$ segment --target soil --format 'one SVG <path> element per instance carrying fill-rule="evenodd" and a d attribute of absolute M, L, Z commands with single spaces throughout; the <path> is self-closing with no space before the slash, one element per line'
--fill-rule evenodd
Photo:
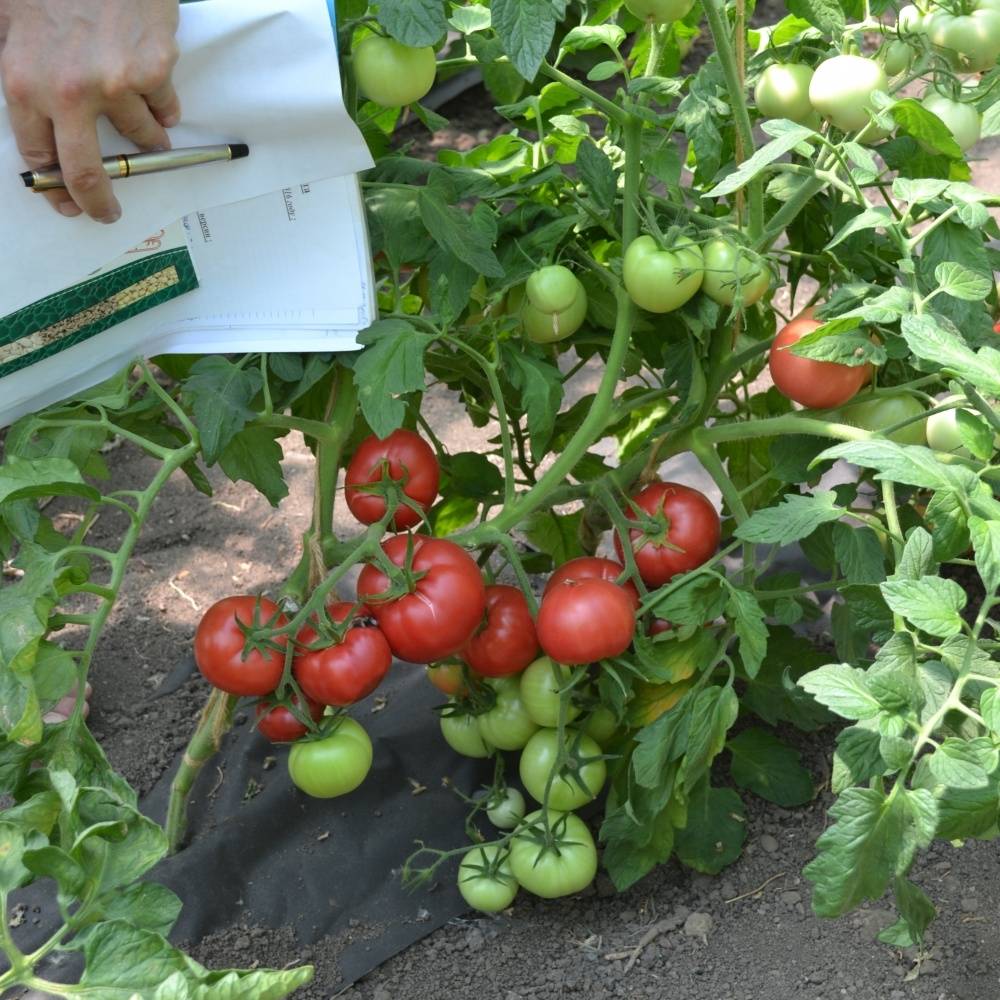
<path fill-rule="evenodd" d="M 934 898 L 940 912 L 923 953 L 897 951 L 875 941 L 876 933 L 895 918 L 884 900 L 839 921 L 820 921 L 809 909 L 809 888 L 800 875 L 825 824 L 831 796 L 823 791 L 810 806 L 788 811 L 747 795 L 747 843 L 741 859 L 715 879 L 690 873 L 670 862 L 620 896 L 603 873 L 584 896 L 550 903 L 521 894 L 510 911 L 496 918 L 466 917 L 454 920 L 345 989 L 336 960 L 344 940 L 301 945 L 290 929 L 237 920 L 193 944 L 193 956 L 213 967 L 284 966 L 310 960 L 318 967 L 316 981 L 295 996 L 312 1000 L 342 995 L 362 1000 L 555 998 L 573 994 L 633 998 L 674 996 L 688 1000 L 995 1000 L 1000 994 L 1000 858 L 996 844 L 970 843 L 959 849 L 940 842 L 923 855 L 912 876 Z M 308 523 L 312 457 L 300 438 L 285 438 L 285 469 L 291 492 L 277 513 L 252 488 L 212 475 L 216 495 L 206 500 L 180 475 L 169 483 L 135 553 L 124 587 L 94 664 L 91 727 L 115 766 L 142 795 L 151 789 L 185 745 L 209 688 L 185 667 L 196 622 L 208 605 L 228 591 L 274 591 L 296 562 L 300 535 Z M 461 148 L 494 134 L 499 124 L 482 89 L 475 89 L 443 110 L 455 124 L 446 132 L 420 142 L 427 154 L 442 146 Z M 432 393 L 427 416 L 451 450 L 484 450 L 492 429 L 471 429 L 458 404 L 443 393 Z M 115 489 L 126 489 L 148 483 L 150 465 L 126 445 L 107 455 Z M 819 785 L 827 774 L 833 733 L 797 741 Z M 1000 191 L 1000 142 L 984 143 L 975 183 Z M 122 528 L 110 514 L 98 522 L 90 536 L 95 544 L 114 543 Z M 400 831 L 400 862 L 420 830 Z M 364 941 L 379 930 L 360 924 L 348 934 Z M 349 519 L 339 511 L 338 528 L 351 531 Z M 584 370 L 581 388 L 596 372 Z M 438 738 L 428 717 L 428 739 Z"/>

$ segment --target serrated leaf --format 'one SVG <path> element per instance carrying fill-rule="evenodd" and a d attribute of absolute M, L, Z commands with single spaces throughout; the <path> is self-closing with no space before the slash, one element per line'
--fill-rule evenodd
<path fill-rule="evenodd" d="M 851 726 L 841 731 L 837 736 L 831 778 L 831 790 L 838 795 L 853 786 L 867 784 L 871 778 L 887 773 L 887 766 L 880 755 L 880 737 L 877 731 L 861 726 Z"/>
<path fill-rule="evenodd" d="M 937 912 L 932 902 L 920 888 L 899 875 L 894 882 L 894 894 L 900 917 L 895 923 L 884 929 L 878 935 L 878 941 L 900 948 L 906 948 L 922 943 L 926 929 L 936 916 Z"/>
<path fill-rule="evenodd" d="M 876 479 L 887 480 L 932 490 L 946 490 L 969 493 L 975 488 L 976 478 L 974 473 L 959 466 L 949 466 L 939 462 L 930 449 L 918 446 L 902 446 L 886 439 L 870 439 L 868 440 L 847 442 L 826 449 L 815 460 L 813 464 L 843 458 L 851 463 L 876 470 Z"/>
<path fill-rule="evenodd" d="M 533 457 L 538 462 L 545 456 L 554 429 L 556 415 L 560 408 L 564 391 L 559 370 L 552 365 L 518 349 L 512 345 L 504 345 L 503 356 L 506 360 L 505 374 L 520 392 L 527 419 Z"/>
<path fill-rule="evenodd" d="M 796 16 L 804 19 L 816 27 L 827 36 L 838 38 L 843 34 L 845 27 L 844 13 L 839 4 L 832 0 L 789 0 L 788 7 L 789 11 Z"/>
<path fill-rule="evenodd" d="M 259 370 L 255 368 L 241 368 L 224 357 L 214 355 L 199 359 L 192 367 L 190 375 L 183 384 L 183 394 L 189 400 L 200 435 L 202 450 L 206 463 L 213 465 L 229 443 L 255 415 L 249 405 L 260 389 L 262 382 Z"/>
<path fill-rule="evenodd" d="M 707 874 L 716 874 L 739 858 L 746 835 L 744 806 L 738 794 L 731 789 L 711 788 L 706 780 L 689 800 L 686 827 L 678 831 L 676 837 L 676 853 L 681 862 L 694 870 Z"/>
<path fill-rule="evenodd" d="M 933 540 L 923 528 L 917 528 L 909 533 L 902 552 L 898 560 L 893 579 L 917 580 L 930 574 L 935 567 Z"/>
<path fill-rule="evenodd" d="M 769 165 L 815 134 L 811 128 L 786 121 L 782 134 L 760 148 L 736 170 L 704 195 L 707 198 L 721 197 L 737 191 L 748 183 Z"/>
<path fill-rule="evenodd" d="M 983 275 L 971 270 L 956 262 L 941 262 L 935 269 L 934 273 L 940 289 L 953 297 L 968 301 L 983 301 L 989 294 L 993 287 L 993 283 Z"/>
<path fill-rule="evenodd" d="M 932 635 L 945 638 L 959 634 L 962 628 L 962 620 L 959 613 L 967 602 L 967 595 L 955 581 L 933 576 L 927 576 L 917 580 L 888 580 L 881 585 L 881 592 L 891 610 L 903 616 L 915 626 Z"/>
<path fill-rule="evenodd" d="M 811 800 L 815 791 L 811 774 L 801 765 L 799 754 L 768 731 L 752 727 L 730 740 L 727 745 L 732 755 L 731 773 L 736 784 L 751 791 L 769 801 L 785 807 L 801 805 Z"/>
<path fill-rule="evenodd" d="M 405 45 L 412 47 L 424 47 L 434 45 L 444 37 L 448 29 L 442 0 L 379 0 L 376 14 L 378 21 L 387 32 Z"/>
<path fill-rule="evenodd" d="M 784 500 L 775 507 L 756 512 L 733 532 L 739 539 L 756 543 L 784 545 L 808 536 L 821 524 L 837 520 L 844 515 L 845 510 L 837 504 L 837 495 L 832 491 L 824 491 L 811 495 L 787 494 Z"/>
<path fill-rule="evenodd" d="M 980 713 L 991 732 L 1000 734 L 1000 690 L 992 686 L 984 692 L 980 699 Z"/>
<path fill-rule="evenodd" d="M 879 583 L 885 579 L 884 554 L 879 538 L 871 528 L 839 522 L 833 526 L 833 540 L 836 559 L 849 583 L 858 584 Z"/>
<path fill-rule="evenodd" d="M 800 677 L 798 683 L 820 703 L 844 718 L 855 720 L 874 718 L 881 710 L 881 706 L 868 687 L 864 672 L 847 664 L 827 664 Z"/>
<path fill-rule="evenodd" d="M 995 435 L 991 427 L 983 420 L 978 415 L 964 409 L 960 409 L 955 412 L 956 427 L 963 445 L 973 456 L 987 462 L 992 456 L 995 449 Z"/>
<path fill-rule="evenodd" d="M 419 200 L 420 216 L 430 234 L 441 248 L 476 271 L 488 277 L 504 277 L 504 271 L 493 250 L 491 235 L 476 223 L 476 217 L 467 213 L 457 206 L 449 205 L 440 191 L 426 187 L 420 190 Z"/>
<path fill-rule="evenodd" d="M 976 740 L 970 741 L 950 737 L 945 739 L 929 758 L 927 765 L 930 771 L 939 782 L 952 788 L 967 789 L 986 788 L 990 782 L 989 775 L 997 768 L 997 751 L 989 740 Z"/>
<path fill-rule="evenodd" d="M 938 812 L 933 795 L 924 789 L 908 790 L 894 789 L 889 797 L 879 789 L 851 788 L 844 792 L 829 811 L 835 823 L 822 834 L 817 843 L 819 854 L 802 872 L 814 884 L 813 907 L 817 915 L 831 917 L 843 915 L 867 899 L 876 900 L 882 896 L 892 879 L 908 870 L 917 849 L 928 846 L 934 836 Z"/>
<path fill-rule="evenodd" d="M 893 216 L 888 208 L 880 207 L 873 207 L 860 212 L 849 220 L 826 245 L 825 250 L 829 250 L 837 246 L 854 233 L 887 226 L 893 222 Z"/>
<path fill-rule="evenodd" d="M 976 566 L 988 594 L 994 593 L 1000 586 L 1000 521 L 987 521 L 977 516 L 969 517 L 968 525 L 975 555 Z"/>
<path fill-rule="evenodd" d="M 592 142 L 586 141 L 581 143 L 577 151 L 576 166 L 591 198 L 597 207 L 603 211 L 610 211 L 614 203 L 617 191 L 617 179 L 611 162 L 607 155 Z"/>
<path fill-rule="evenodd" d="M 918 357 L 934 363 L 951 372 L 960 378 L 971 382 L 979 389 L 989 394 L 1000 395 L 1000 352 L 987 346 L 975 352 L 957 336 L 937 323 L 932 316 L 925 313 L 921 315 L 909 315 L 902 317 L 901 330 L 904 339 L 912 352 Z"/>
<path fill-rule="evenodd" d="M 678 780 L 682 787 L 690 791 L 707 772 L 712 762 L 725 746 L 727 732 L 735 721 L 739 710 L 738 699 L 732 687 L 728 685 L 724 687 L 714 686 L 702 689 L 694 696 L 689 712 L 689 725 L 687 737 L 687 745 Z"/>
<path fill-rule="evenodd" d="M 730 591 L 726 607 L 727 617 L 733 624 L 738 641 L 740 658 L 748 676 L 753 679 L 756 675 L 767 652 L 768 631 L 766 625 L 766 617 L 756 597 L 747 591 L 736 589 Z"/>
<path fill-rule="evenodd" d="M 491 7 L 493 26 L 510 60 L 524 79 L 530 82 L 534 80 L 553 40 L 556 24 L 565 14 L 566 0 L 492 0 Z"/>
<path fill-rule="evenodd" d="M 228 477 L 234 482 L 242 480 L 251 484 L 275 507 L 288 495 L 288 487 L 285 481 L 281 465 L 283 449 L 276 439 L 277 435 L 285 432 L 258 426 L 248 426 L 232 438 L 219 457 L 219 464 Z"/>

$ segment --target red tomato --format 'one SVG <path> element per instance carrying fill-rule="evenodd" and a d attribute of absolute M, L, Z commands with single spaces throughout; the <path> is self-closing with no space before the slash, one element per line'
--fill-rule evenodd
<path fill-rule="evenodd" d="M 399 428 L 382 441 L 373 435 L 364 440 L 355 453 L 346 471 L 346 499 L 349 509 L 359 521 L 365 524 L 374 524 L 385 515 L 386 505 L 383 498 L 357 487 L 382 480 L 387 465 L 390 478 L 403 484 L 405 494 L 426 511 L 437 497 L 440 477 L 440 467 L 434 451 L 417 433 Z M 416 512 L 407 506 L 400 505 L 395 512 L 391 525 L 396 531 L 415 527 L 421 521 Z"/>
<path fill-rule="evenodd" d="M 653 482 L 631 498 L 633 502 L 649 515 L 663 520 L 658 533 L 645 533 L 640 529 L 630 529 L 630 538 L 638 570 L 645 584 L 652 588 L 659 587 L 678 574 L 687 572 L 703 564 L 715 554 L 719 545 L 721 530 L 720 519 L 712 503 L 699 491 L 678 483 Z M 616 533 L 614 541 L 619 558 L 623 558 L 621 539 Z M 636 520 L 636 513 L 630 509 L 625 512 L 629 519 Z"/>
<path fill-rule="evenodd" d="M 871 378 L 873 368 L 870 364 L 850 366 L 833 362 L 813 360 L 795 355 L 788 349 L 804 336 L 823 325 L 813 318 L 813 309 L 807 309 L 783 328 L 774 339 L 769 358 L 769 369 L 775 385 L 786 397 L 808 408 L 823 409 L 841 406 L 853 397 Z"/>
<path fill-rule="evenodd" d="M 560 583 L 567 581 L 578 582 L 587 579 L 602 579 L 612 582 L 617 581 L 625 571 L 621 564 L 613 560 L 597 557 L 579 557 L 563 564 L 554 570 L 547 583 L 543 596 Z M 637 587 L 628 579 L 620 585 L 630 599 L 637 610 L 640 602 Z"/>
<path fill-rule="evenodd" d="M 308 625 L 299 632 L 295 642 L 300 649 L 293 663 L 293 672 L 296 680 L 306 695 L 324 705 L 343 706 L 352 704 L 368 696 L 381 682 L 391 666 L 392 654 L 388 642 L 378 627 L 351 624 L 341 641 L 318 649 L 307 649 L 321 641 L 319 634 Z M 345 622 L 356 607 L 349 602 L 337 602 L 328 606 L 329 615 L 337 623 Z"/>
<path fill-rule="evenodd" d="M 412 544 L 412 563 L 405 571 L 410 578 L 407 593 L 393 594 L 390 579 L 374 564 L 365 565 L 358 580 L 358 598 L 367 603 L 396 656 L 409 662 L 426 663 L 452 656 L 468 642 L 481 622 L 486 607 L 485 588 L 478 566 L 464 550 L 452 542 L 420 535 L 396 535 L 386 540 L 382 546 L 385 553 L 396 566 L 405 567 L 408 546 Z"/>
<path fill-rule="evenodd" d="M 632 639 L 635 625 L 635 609 L 629 595 L 620 587 L 604 579 L 586 579 L 578 581 L 564 581 L 543 595 L 537 623 L 538 635 L 544 652 L 560 664 L 584 664 L 619 655 L 627 649 Z"/>
<path fill-rule="evenodd" d="M 277 705 L 269 698 L 258 703 L 256 710 L 257 726 L 262 735 L 274 743 L 293 742 L 308 733 L 308 729 L 285 705 Z M 324 706 L 306 697 L 307 712 L 314 721 L 319 721 L 323 713 Z M 298 696 L 293 694 L 293 703 L 298 704 Z"/>
<path fill-rule="evenodd" d="M 240 625 L 277 628 L 288 623 L 274 602 L 262 597 L 246 596 L 226 597 L 210 607 L 200 621 L 194 638 L 194 657 L 201 673 L 213 686 L 230 694 L 245 696 L 258 696 L 271 693 L 277 686 L 283 674 L 287 636 L 282 635 L 263 643 L 257 642 L 247 645 L 247 637 Z"/>
<path fill-rule="evenodd" d="M 647 632 L 648 636 L 653 637 L 662 633 L 672 631 L 673 626 L 670 622 L 663 619 L 655 619 L 650 625 Z"/>
<path fill-rule="evenodd" d="M 521 672 L 537 657 L 539 649 L 535 624 L 523 593 L 516 587 L 505 585 L 493 585 L 486 588 L 486 605 L 485 620 L 461 653 L 471 669 L 484 676 L 497 677 Z"/>

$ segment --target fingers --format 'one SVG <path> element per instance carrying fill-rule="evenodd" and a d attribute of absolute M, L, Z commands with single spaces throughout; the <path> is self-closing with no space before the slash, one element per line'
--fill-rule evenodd
<path fill-rule="evenodd" d="M 168 78 L 165 83 L 145 95 L 146 102 L 154 117 L 163 127 L 168 128 L 175 126 L 180 121 L 181 113 L 180 102 L 172 83 Z"/>
<path fill-rule="evenodd" d="M 155 118 L 146 100 L 136 95 L 129 95 L 119 100 L 107 113 L 109 119 L 122 136 L 126 137 L 142 149 L 165 149 L 171 147 L 170 138 L 162 124 Z"/>
<path fill-rule="evenodd" d="M 78 112 L 54 121 L 54 135 L 59 155 L 60 166 L 67 189 L 74 202 L 91 217 L 103 223 L 114 223 L 121 215 L 121 208 L 112 190 L 111 182 L 103 169 L 95 122 L 89 115 Z"/>
<path fill-rule="evenodd" d="M 28 167 L 32 169 L 39 169 L 47 167 L 57 162 L 56 145 L 51 121 L 21 105 L 11 103 L 9 107 L 10 119 L 20 153 Z M 81 210 L 73 200 L 69 192 L 65 190 L 46 191 L 43 196 L 58 211 L 69 218 L 81 215 Z"/>
<path fill-rule="evenodd" d="M 69 718 L 73 711 L 77 701 L 75 685 L 71 693 L 60 699 L 52 709 L 43 716 L 43 722 L 50 724 L 56 724 L 64 722 Z M 85 700 L 82 712 L 84 719 L 89 716 L 89 704 L 88 700 L 92 693 L 92 687 L 88 682 L 85 688 Z"/>

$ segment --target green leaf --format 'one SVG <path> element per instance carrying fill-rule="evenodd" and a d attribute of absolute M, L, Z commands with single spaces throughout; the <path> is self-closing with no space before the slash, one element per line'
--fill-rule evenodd
<path fill-rule="evenodd" d="M 965 607 L 967 596 L 959 584 L 954 581 L 928 575 L 919 580 L 889 580 L 883 583 L 880 589 L 888 605 L 893 612 L 902 615 L 915 626 L 935 636 L 945 638 L 961 633 L 962 621 L 959 612 Z"/>
<path fill-rule="evenodd" d="M 817 843 L 819 854 L 804 870 L 803 874 L 814 884 L 813 908 L 817 915 L 828 917 L 840 916 L 856 907 L 866 899 L 879 900 L 894 877 L 903 874 L 909 869 L 917 849 L 928 846 L 934 836 L 938 810 L 933 795 L 924 789 L 906 790 L 896 786 L 889 795 L 878 789 L 848 788 L 830 809 L 830 815 L 836 822 L 821 835 Z"/>
<path fill-rule="evenodd" d="M 968 520 L 969 531 L 974 550 L 977 569 L 983 581 L 987 594 L 994 594 L 1000 586 L 1000 522 L 992 520 L 988 521 L 973 515 Z"/>
<path fill-rule="evenodd" d="M 698 627 L 690 636 L 684 638 L 650 639 L 636 634 L 635 645 L 643 678 L 652 683 L 677 683 L 691 677 L 710 660 L 715 651 L 716 641 L 711 632 Z"/>
<path fill-rule="evenodd" d="M 444 6 L 441 0 L 379 0 L 376 17 L 383 28 L 397 40 L 410 47 L 424 47 L 434 45 L 444 37 L 448 29 L 448 23 L 445 17 Z"/>
<path fill-rule="evenodd" d="M 100 499 L 100 492 L 85 484 L 79 469 L 70 459 L 57 457 L 33 458 L 29 461 L 14 455 L 8 455 L 5 462 L 0 466 L 0 504 L 35 498 L 66 495 L 79 496 L 94 501 Z"/>
<path fill-rule="evenodd" d="M 980 701 L 980 713 L 990 731 L 996 734 L 1000 734 L 1000 690 L 994 687 L 990 687 L 982 695 Z"/>
<path fill-rule="evenodd" d="M 739 644 L 740 658 L 749 678 L 755 677 L 767 652 L 768 633 L 765 615 L 756 597 L 750 592 L 738 589 L 731 589 L 726 607 L 727 617 L 733 624 Z"/>
<path fill-rule="evenodd" d="M 931 773 L 939 782 L 952 788 L 967 789 L 986 788 L 990 783 L 989 777 L 998 765 L 998 752 L 989 739 L 965 740 L 953 737 L 945 739 L 929 758 L 927 765 Z"/>
<path fill-rule="evenodd" d="M 942 120 L 922 106 L 917 100 L 909 98 L 894 103 L 890 110 L 893 118 L 901 130 L 915 139 L 924 147 L 952 159 L 961 160 L 964 156 L 952 133 Z"/>
<path fill-rule="evenodd" d="M 828 664 L 802 676 L 798 683 L 818 701 L 843 718 L 855 720 L 874 718 L 881 710 L 881 705 L 869 689 L 864 672 L 847 664 Z"/>
<path fill-rule="evenodd" d="M 934 273 L 940 290 L 953 297 L 968 301 L 983 301 L 993 289 L 993 282 L 984 276 L 955 262 L 944 262 L 937 265 Z"/>
<path fill-rule="evenodd" d="M 853 786 L 867 784 L 871 778 L 885 774 L 888 769 L 880 754 L 880 737 L 878 732 L 865 726 L 849 726 L 837 735 L 831 778 L 831 790 L 838 795 Z"/>
<path fill-rule="evenodd" d="M 901 918 L 878 934 L 878 941 L 900 948 L 906 948 L 923 943 L 925 930 L 936 917 L 937 912 L 933 904 L 921 888 L 899 875 L 894 882 L 894 895 Z"/>
<path fill-rule="evenodd" d="M 219 457 L 219 464 L 228 477 L 234 482 L 242 480 L 256 487 L 267 499 L 273 507 L 277 507 L 281 500 L 288 495 L 288 489 L 281 466 L 283 451 L 275 437 L 286 432 L 259 426 L 248 426 L 231 439 Z"/>
<path fill-rule="evenodd" d="M 534 80 L 552 42 L 557 21 L 565 16 L 566 0 L 492 0 L 491 7 L 493 25 L 505 51 L 520 74 L 528 81 Z"/>
<path fill-rule="evenodd" d="M 768 731 L 752 727 L 730 740 L 727 745 L 732 755 L 731 767 L 733 780 L 742 788 L 748 789 L 767 800 L 785 807 L 801 805 L 811 800 L 815 791 L 811 774 L 801 765 L 799 754 Z"/>
<path fill-rule="evenodd" d="M 893 579 L 917 580 L 932 573 L 936 566 L 934 560 L 933 541 L 923 528 L 915 528 L 907 537 L 903 551 L 898 561 Z"/>
<path fill-rule="evenodd" d="M 790 12 L 798 17 L 803 19 L 818 28 L 826 35 L 836 39 L 843 35 L 845 28 L 845 20 L 843 11 L 838 3 L 833 0 L 789 0 L 787 5 Z"/>
<path fill-rule="evenodd" d="M 576 166 L 592 200 L 597 208 L 604 212 L 610 211 L 613 206 L 617 192 L 617 179 L 611 162 L 607 155 L 592 141 L 583 141 L 577 150 Z"/>
<path fill-rule="evenodd" d="M 6 893 L 20 886 L 29 877 L 29 873 L 23 862 L 25 847 L 24 833 L 17 827 L 5 822 L 0 822 L 0 892 Z"/>
<path fill-rule="evenodd" d="M 442 491 L 447 494 L 483 500 L 491 498 L 503 491 L 503 477 L 500 471 L 485 455 L 475 452 L 459 452 L 448 457 L 444 469 L 446 477 L 446 489 Z"/>
<path fill-rule="evenodd" d="M 964 409 L 958 409 L 955 414 L 957 430 L 963 444 L 972 456 L 987 462 L 992 456 L 995 449 L 995 441 L 996 435 L 990 426 L 976 414 Z"/>
<path fill-rule="evenodd" d="M 724 611 L 729 598 L 728 590 L 721 581 L 714 577 L 702 575 L 693 575 L 665 597 L 661 598 L 653 605 L 652 610 L 655 614 L 677 625 L 699 626 L 720 616 Z"/>
<path fill-rule="evenodd" d="M 715 758 L 725 746 L 727 732 L 736 720 L 739 710 L 739 701 L 731 685 L 724 687 L 713 686 L 702 689 L 694 698 L 689 711 L 690 720 L 687 738 L 687 748 L 680 768 L 679 783 L 689 792 L 707 772 Z"/>
<path fill-rule="evenodd" d="M 835 235 L 826 245 L 824 249 L 828 251 L 837 246 L 854 233 L 887 226 L 892 223 L 894 218 L 888 208 L 882 207 L 874 207 L 862 211 L 855 215 L 837 231 Z"/>
<path fill-rule="evenodd" d="M 833 526 L 834 549 L 837 561 L 849 582 L 856 584 L 868 584 L 879 583 L 885 579 L 884 554 L 878 536 L 871 528 L 839 522 Z"/>
<path fill-rule="evenodd" d="M 422 391 L 425 384 L 424 351 L 434 337 L 417 331 L 411 324 L 399 319 L 377 321 L 357 337 L 366 347 L 354 362 L 354 372 L 362 411 L 370 427 L 380 438 L 384 438 L 401 426 L 405 415 L 405 404 L 394 395 Z"/>
<path fill-rule="evenodd" d="M 428 187 L 420 188 L 419 200 L 420 216 L 428 231 L 441 248 L 476 271 L 488 277 L 503 278 L 504 271 L 493 250 L 493 237 L 477 222 L 476 218 L 456 206 L 448 204 L 442 192 Z"/>
<path fill-rule="evenodd" d="M 510 345 L 504 345 L 505 373 L 516 389 L 520 390 L 527 417 L 533 459 L 540 461 L 545 456 L 555 425 L 555 419 L 561 405 L 564 389 L 558 368 Z"/>
<path fill-rule="evenodd" d="M 134 926 L 167 936 L 172 928 L 182 908 L 182 902 L 172 891 L 160 884 L 149 882 L 141 882 L 122 888 L 117 888 L 100 898 L 99 907 L 104 920 L 121 919 Z"/>
<path fill-rule="evenodd" d="M 774 507 L 758 511 L 733 532 L 739 539 L 757 543 L 785 545 L 810 535 L 818 526 L 824 523 L 839 520 L 846 510 L 837 505 L 837 495 L 832 491 L 823 491 L 813 495 L 803 495 L 787 494 L 783 502 Z"/>
<path fill-rule="evenodd" d="M 453 10 L 448 22 L 458 31 L 467 34 L 484 30 L 490 27 L 492 22 L 492 17 L 488 7 L 476 3 Z"/>
<path fill-rule="evenodd" d="M 931 315 L 925 313 L 921 315 L 908 315 L 903 317 L 901 331 L 904 339 L 912 352 L 918 357 L 938 365 L 960 378 L 971 382 L 982 391 L 994 395 L 1000 395 L 1000 352 L 987 346 L 973 352 L 958 336 L 938 324 Z"/>
<path fill-rule="evenodd" d="M 966 513 L 962 498 L 949 491 L 938 491 L 933 494 L 926 508 L 925 519 L 933 540 L 933 558 L 939 562 L 961 555 L 970 547 L 971 541 L 967 526 Z"/>
<path fill-rule="evenodd" d="M 613 24 L 597 24 L 595 25 L 584 25 L 572 28 L 561 41 L 560 46 L 561 50 L 568 52 L 584 51 L 602 46 L 606 46 L 614 52 L 618 51 L 627 34 L 620 26 Z"/>
<path fill-rule="evenodd" d="M 523 530 L 526 537 L 531 543 L 551 557 L 557 565 L 584 554 L 580 540 L 579 533 L 583 515 L 582 511 L 569 514 L 559 514 L 552 510 L 541 510 L 532 513 L 523 523 Z"/>
<path fill-rule="evenodd" d="M 746 835 L 746 827 L 744 806 L 738 794 L 731 789 L 711 788 L 705 780 L 689 800 L 687 826 L 676 834 L 676 850 L 679 860 L 692 869 L 707 874 L 716 874 L 739 858 Z"/>
<path fill-rule="evenodd" d="M 877 470 L 876 478 L 933 490 L 950 490 L 954 492 L 971 492 L 977 480 L 971 470 L 957 466 L 947 466 L 937 460 L 934 452 L 927 448 L 916 446 L 902 446 L 886 439 L 868 439 L 870 440 L 846 442 L 827 449 L 818 456 L 814 463 L 842 458 L 854 464 Z"/>
<path fill-rule="evenodd" d="M 259 370 L 255 368 L 241 368 L 221 356 L 213 355 L 199 359 L 192 367 L 190 375 L 183 384 L 183 393 L 189 402 L 200 433 L 202 449 L 206 462 L 210 465 L 214 464 L 228 444 L 255 415 L 249 405 L 261 387 L 262 381 Z"/>
<path fill-rule="evenodd" d="M 734 171 L 703 196 L 707 198 L 721 197 L 737 191 L 748 183 L 769 165 L 815 134 L 811 128 L 788 121 L 780 120 L 781 134 L 760 148 Z M 772 128 L 777 128 L 777 123 L 771 122 Z"/>

